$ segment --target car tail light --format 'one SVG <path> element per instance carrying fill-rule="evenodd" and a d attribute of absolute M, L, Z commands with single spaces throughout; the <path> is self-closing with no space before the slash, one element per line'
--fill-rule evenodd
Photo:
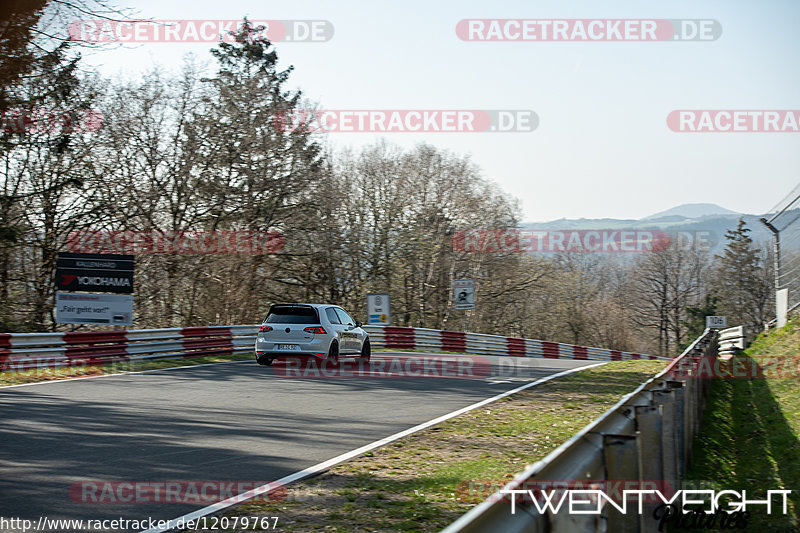
<path fill-rule="evenodd" d="M 261 325 L 258 331 L 260 333 L 272 331 L 274 329 L 270 326 L 266 325 Z"/>
<path fill-rule="evenodd" d="M 315 327 L 308 327 L 304 328 L 304 331 L 307 332 L 314 334 L 326 334 L 326 332 L 323 327 L 317 326 Z"/>

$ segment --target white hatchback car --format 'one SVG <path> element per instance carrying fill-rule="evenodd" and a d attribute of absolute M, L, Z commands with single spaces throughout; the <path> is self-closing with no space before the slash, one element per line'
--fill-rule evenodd
<path fill-rule="evenodd" d="M 360 361 L 369 362 L 371 354 L 370 341 L 367 332 L 361 328 L 362 323 L 354 319 L 340 307 L 333 304 L 273 304 L 259 329 L 255 345 L 256 359 L 259 364 L 269 366 L 279 357 L 309 356 L 330 360 L 336 364 L 340 356 L 358 356 Z"/>

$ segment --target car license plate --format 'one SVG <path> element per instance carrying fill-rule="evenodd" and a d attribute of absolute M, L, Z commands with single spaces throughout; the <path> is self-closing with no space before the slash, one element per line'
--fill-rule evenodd
<path fill-rule="evenodd" d="M 290 344 L 276 344 L 275 347 L 276 350 L 299 350 L 299 346 L 298 345 Z"/>

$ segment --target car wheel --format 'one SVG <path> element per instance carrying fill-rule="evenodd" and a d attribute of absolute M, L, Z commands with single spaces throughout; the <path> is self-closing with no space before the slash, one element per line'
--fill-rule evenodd
<path fill-rule="evenodd" d="M 330 360 L 332 365 L 337 365 L 339 361 L 339 348 L 337 342 L 333 342 L 329 350 L 326 360 Z"/>
<path fill-rule="evenodd" d="M 268 366 L 272 366 L 274 360 L 275 359 L 266 357 L 262 357 L 262 358 L 257 359 L 257 361 L 259 365 Z"/>
<path fill-rule="evenodd" d="M 371 348 L 370 344 L 369 339 L 366 339 L 362 345 L 361 353 L 359 359 L 360 362 L 365 363 L 369 362 L 371 357 Z"/>

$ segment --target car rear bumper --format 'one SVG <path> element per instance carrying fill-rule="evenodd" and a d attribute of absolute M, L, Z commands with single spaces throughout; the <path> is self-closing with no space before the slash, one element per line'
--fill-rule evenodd
<path fill-rule="evenodd" d="M 295 351 L 287 351 L 282 350 L 278 351 L 256 351 L 256 359 L 264 359 L 268 358 L 273 359 L 292 357 L 312 357 L 320 359 L 325 359 L 327 354 L 317 352 Z"/>
<path fill-rule="evenodd" d="M 329 339 L 320 336 L 309 341 L 297 341 L 263 338 L 259 336 L 256 341 L 255 346 L 255 351 L 257 355 L 262 354 L 268 354 L 272 358 L 288 356 L 312 356 L 325 358 L 329 350 Z M 294 350 L 280 349 L 276 349 L 276 345 L 291 345 L 299 347 Z"/>
<path fill-rule="evenodd" d="M 258 340 L 255 345 L 256 359 L 262 359 L 268 358 L 273 359 L 291 357 L 315 357 L 321 359 L 326 358 L 329 350 L 329 346 L 326 339 L 319 339 L 311 342 L 301 343 L 293 343 L 289 342 L 281 343 L 277 343 L 269 341 Z M 298 350 L 275 349 L 276 344 L 291 344 L 299 346 Z"/>

